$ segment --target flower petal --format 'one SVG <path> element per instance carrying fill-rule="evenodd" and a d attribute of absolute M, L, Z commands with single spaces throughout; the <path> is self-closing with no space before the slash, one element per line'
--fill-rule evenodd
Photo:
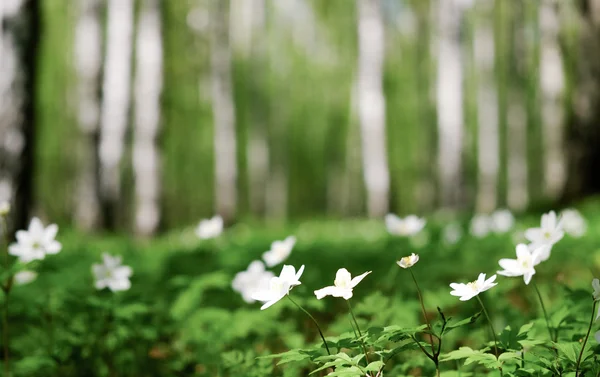
<path fill-rule="evenodd" d="M 368 271 L 356 277 L 355 277 L 351 280 L 350 287 L 353 288 L 361 282 L 366 276 L 372 272 L 373 271 Z"/>
<path fill-rule="evenodd" d="M 327 296 L 330 296 L 339 297 L 339 295 L 335 295 L 338 293 L 339 288 L 334 286 L 329 286 L 318 290 L 315 290 L 314 293 L 317 299 L 321 299 Z"/>

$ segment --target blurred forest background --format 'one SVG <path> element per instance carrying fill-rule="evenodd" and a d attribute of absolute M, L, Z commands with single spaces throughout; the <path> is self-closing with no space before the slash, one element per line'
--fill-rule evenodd
<path fill-rule="evenodd" d="M 71 224 L 84 230 L 115 229 L 145 234 L 190 224 L 218 212 L 228 223 L 244 218 L 274 220 L 301 219 L 309 217 L 382 216 L 388 212 L 425 214 L 437 210 L 488 212 L 502 206 L 519 212 L 535 206 L 565 203 L 600 191 L 600 127 L 600 0 L 0 0 L 1 37 L 0 60 L 0 199 L 12 199 L 16 226 L 24 227 L 33 211 L 59 224 Z"/>

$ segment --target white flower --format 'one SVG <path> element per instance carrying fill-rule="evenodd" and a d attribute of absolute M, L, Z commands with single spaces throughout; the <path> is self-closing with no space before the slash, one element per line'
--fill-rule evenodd
<path fill-rule="evenodd" d="M 7 201 L 0 201 L 0 216 L 5 216 L 9 214 L 10 210 L 10 203 Z"/>
<path fill-rule="evenodd" d="M 270 279 L 274 277 L 273 273 L 265 270 L 265 266 L 262 262 L 257 260 L 250 263 L 247 270 L 237 273 L 232 283 L 232 288 L 241 294 L 245 302 L 250 303 L 254 303 L 255 301 L 252 297 L 253 294 L 260 291 L 268 289 L 269 285 Z"/>
<path fill-rule="evenodd" d="M 442 237 L 445 243 L 449 245 L 453 245 L 459 242 L 463 235 L 463 231 L 461 226 L 457 223 L 451 223 L 446 225 L 443 229 Z"/>
<path fill-rule="evenodd" d="M 37 272 L 32 271 L 28 270 L 24 270 L 19 272 L 14 275 L 14 281 L 16 285 L 24 285 L 29 283 L 35 280 L 38 276 Z"/>
<path fill-rule="evenodd" d="M 496 272 L 504 276 L 512 277 L 523 276 L 525 284 L 529 284 L 534 274 L 536 273 L 535 266 L 540 263 L 541 257 L 547 246 L 543 246 L 539 249 L 532 251 L 524 244 L 519 244 L 516 248 L 517 259 L 501 259 L 498 264 L 505 270 Z"/>
<path fill-rule="evenodd" d="M 274 241 L 271 245 L 271 249 L 264 253 L 262 257 L 268 267 L 272 267 L 281 263 L 286 260 L 289 256 L 296 242 L 296 238 L 293 236 L 288 236 L 285 240 L 281 241 Z"/>
<path fill-rule="evenodd" d="M 477 238 L 482 238 L 486 236 L 490 233 L 492 225 L 491 224 L 491 220 L 488 215 L 482 214 L 477 214 L 471 219 L 470 226 L 470 231 L 471 235 Z"/>
<path fill-rule="evenodd" d="M 575 209 L 566 209 L 562 211 L 560 216 L 562 225 L 565 232 L 570 235 L 577 238 L 582 237 L 585 233 L 587 229 L 586 221 L 580 213 Z"/>
<path fill-rule="evenodd" d="M 133 273 L 132 269 L 128 266 L 121 265 L 122 261 L 121 256 L 114 256 L 114 257 L 107 253 L 103 253 L 102 256 L 103 260 L 103 264 L 95 264 L 91 267 L 96 280 L 95 285 L 96 289 L 100 290 L 108 287 L 112 292 L 128 290 L 131 286 L 131 283 L 129 279 Z"/>
<path fill-rule="evenodd" d="M 217 215 L 210 219 L 205 219 L 200 222 L 196 229 L 196 235 L 201 239 L 208 239 L 218 237 L 222 233 L 223 229 L 223 220 L 221 216 Z"/>
<path fill-rule="evenodd" d="M 405 269 L 411 267 L 419 261 L 419 255 L 413 253 L 409 256 L 407 256 L 402 258 L 398 261 L 396 263 L 401 267 Z"/>
<path fill-rule="evenodd" d="M 551 247 L 563 238 L 564 234 L 562 227 L 562 222 L 557 217 L 555 211 L 550 211 L 549 213 L 542 215 L 541 223 L 541 227 L 537 228 L 531 228 L 526 230 L 525 235 L 526 239 L 532 243 L 528 247 L 533 250 L 545 245 L 550 247 L 540 260 L 544 261 L 548 259 L 550 255 Z"/>
<path fill-rule="evenodd" d="M 286 296 L 293 287 L 302 284 L 299 280 L 304 270 L 304 265 L 301 266 L 297 273 L 293 266 L 289 265 L 284 265 L 279 277 L 274 277 L 270 279 L 268 289 L 253 293 L 251 298 L 257 301 L 265 302 L 261 309 L 261 311 L 271 306 Z"/>
<path fill-rule="evenodd" d="M 321 299 L 326 296 L 330 295 L 334 297 L 341 297 L 347 300 L 351 298 L 353 294 L 353 288 L 361 282 L 371 271 L 368 271 L 356 277 L 352 278 L 350 273 L 344 268 L 337 270 L 336 276 L 334 282 L 334 286 L 330 286 L 314 291 L 317 299 Z"/>
<path fill-rule="evenodd" d="M 419 233 L 425 226 L 427 220 L 420 218 L 415 215 L 409 215 L 403 219 L 393 214 L 389 214 L 385 216 L 385 221 L 388 232 L 393 235 L 404 236 L 411 236 Z"/>
<path fill-rule="evenodd" d="M 594 290 L 593 295 L 594 300 L 596 301 L 600 301 L 600 280 L 596 278 L 594 278 L 592 282 L 592 286 Z"/>
<path fill-rule="evenodd" d="M 35 216 L 31 221 L 27 231 L 21 230 L 16 232 L 17 243 L 14 243 L 9 246 L 9 254 L 18 257 L 22 263 L 27 263 L 36 260 L 44 259 L 47 254 L 56 254 L 61 251 L 62 246 L 59 242 L 55 240 L 58 230 L 57 224 L 52 224 L 45 228 L 41 221 Z"/>
<path fill-rule="evenodd" d="M 511 230 L 514 225 L 515 221 L 513 214 L 507 209 L 499 210 L 492 213 L 490 217 L 492 230 L 497 233 L 506 233 Z"/>
<path fill-rule="evenodd" d="M 494 283 L 496 275 L 491 276 L 489 279 L 485 280 L 486 274 L 480 273 L 477 280 L 466 284 L 460 283 L 451 283 L 450 287 L 454 290 L 449 293 L 454 296 L 460 296 L 460 301 L 466 301 L 491 288 L 498 283 Z"/>

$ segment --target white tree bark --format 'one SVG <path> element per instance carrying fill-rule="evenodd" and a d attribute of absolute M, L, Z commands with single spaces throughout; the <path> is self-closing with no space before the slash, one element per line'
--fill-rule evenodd
<path fill-rule="evenodd" d="M 130 105 L 131 73 L 132 42 L 133 36 L 133 0 L 108 0 L 106 54 L 104 64 L 104 74 L 102 87 L 103 101 L 101 108 L 99 156 L 100 160 L 100 179 L 101 195 L 105 206 L 109 209 L 109 216 L 113 216 L 120 196 L 120 188 L 121 182 L 120 165 L 124 151 L 125 143 L 124 137 L 128 124 L 128 113 Z"/>
<path fill-rule="evenodd" d="M 563 102 L 563 98 L 565 87 L 565 80 L 559 40 L 560 25 L 556 0 L 542 0 L 539 9 L 539 20 L 541 41 L 540 46 L 540 74 L 541 114 L 543 131 L 544 161 L 544 180 L 545 194 L 551 198 L 556 198 L 560 195 L 565 184 L 566 176 L 566 163 L 564 145 L 564 122 L 565 114 Z"/>
<path fill-rule="evenodd" d="M 30 0 L 1 0 L 0 5 L 0 169 L 0 200 L 10 201 L 12 205 L 10 226 L 17 229 L 26 226 L 31 206 L 33 153 L 31 141 L 34 133 L 34 107 L 33 98 L 35 61 L 38 27 L 39 5 Z"/>
<path fill-rule="evenodd" d="M 98 176 L 98 147 L 96 141 L 98 133 L 100 110 L 99 88 L 102 59 L 102 30 L 100 16 L 100 8 L 103 4 L 102 0 L 79 0 L 75 39 L 75 66 L 78 80 L 77 87 L 77 119 L 81 136 L 78 148 L 78 155 L 79 163 L 78 170 L 77 193 L 75 197 L 75 219 L 78 226 L 86 230 L 90 230 L 100 225 L 100 200 Z"/>
<path fill-rule="evenodd" d="M 389 199 L 390 181 L 387 157 L 385 111 L 385 100 L 382 83 L 383 79 L 384 47 L 384 28 L 381 11 L 381 2 L 377 0 L 357 0 L 358 16 L 358 74 L 357 78 L 358 102 L 358 111 L 361 130 L 361 137 L 363 173 L 367 194 L 367 207 L 368 215 L 372 217 L 379 217 L 385 215 L 389 208 Z"/>
<path fill-rule="evenodd" d="M 211 84 L 213 116 L 214 120 L 215 168 L 216 177 L 215 181 L 216 211 L 226 219 L 232 219 L 235 215 L 237 204 L 237 156 L 234 105 L 231 72 L 231 52 L 229 40 L 229 0 L 215 0 L 213 4 L 213 10 L 211 18 Z"/>
<path fill-rule="evenodd" d="M 163 55 L 160 12 L 158 0 L 143 0 L 139 16 L 136 41 L 136 60 L 134 130 L 133 158 L 136 204 L 135 225 L 137 233 L 143 235 L 150 235 L 155 232 L 159 225 L 160 219 L 160 155 L 156 142 L 159 130 L 160 120 L 160 101 L 163 79 Z"/>
<path fill-rule="evenodd" d="M 476 208 L 478 213 L 489 213 L 496 208 L 498 201 L 498 175 L 500 166 L 498 97 L 494 66 L 495 58 L 495 49 L 493 23 L 489 21 L 493 16 L 494 0 L 482 0 L 478 2 L 480 10 L 474 32 L 474 54 L 477 73 L 477 112 L 478 134 L 478 182 Z"/>
<path fill-rule="evenodd" d="M 447 208 L 455 208 L 459 206 L 462 198 L 463 167 L 462 162 L 464 126 L 463 103 L 463 64 L 460 32 L 464 9 L 464 0 L 444 0 L 437 3 L 438 15 L 437 58 L 438 56 L 437 73 L 438 150 L 438 162 L 441 206 Z"/>

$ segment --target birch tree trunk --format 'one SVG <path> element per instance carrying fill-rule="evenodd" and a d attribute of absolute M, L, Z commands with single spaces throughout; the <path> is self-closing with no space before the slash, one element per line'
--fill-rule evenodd
<path fill-rule="evenodd" d="M 524 210 L 529 203 L 527 160 L 527 113 L 525 96 L 527 71 L 526 56 L 533 48 L 527 44 L 525 30 L 525 21 L 524 17 L 525 11 L 523 2 L 509 7 L 512 35 L 510 43 L 510 62 L 511 68 L 508 85 L 507 120 L 507 129 L 511 139 L 507 144 L 507 201 L 508 207 L 514 210 Z"/>
<path fill-rule="evenodd" d="M 539 64 L 542 130 L 544 150 L 544 187 L 546 196 L 555 200 L 560 194 L 565 185 L 566 173 L 564 143 L 564 121 L 565 115 L 563 101 L 565 86 L 565 81 L 562 58 L 559 43 L 560 25 L 556 0 L 543 0 L 540 5 L 539 12 L 540 38 L 540 60 Z"/>
<path fill-rule="evenodd" d="M 213 10 L 211 20 L 211 82 L 214 129 L 216 189 L 216 210 L 226 221 L 231 219 L 235 216 L 237 203 L 237 174 L 235 116 L 231 72 L 231 52 L 229 40 L 229 0 L 215 0 L 213 4 Z"/>
<path fill-rule="evenodd" d="M 478 149 L 478 182 L 476 208 L 478 213 L 489 213 L 496 208 L 498 201 L 498 176 L 500 163 L 498 95 L 495 74 L 495 45 L 493 24 L 489 20 L 493 18 L 494 0 L 483 0 L 478 3 L 478 14 L 474 33 L 474 53 L 477 72 L 477 97 Z"/>
<path fill-rule="evenodd" d="M 136 212 L 135 223 L 136 232 L 141 235 L 151 235 L 157 230 L 160 220 L 160 155 L 156 143 L 158 135 L 160 122 L 160 100 L 163 78 L 163 56 L 159 0 L 143 0 L 139 16 L 136 45 L 135 109 L 134 118 L 134 125 L 133 164 L 135 179 Z"/>
<path fill-rule="evenodd" d="M 462 201 L 463 171 L 462 162 L 464 126 L 463 103 L 463 64 L 460 32 L 464 10 L 461 0 L 444 0 L 437 5 L 438 12 L 438 36 L 437 95 L 438 127 L 438 162 L 440 186 L 440 204 L 446 208 L 458 208 Z"/>
<path fill-rule="evenodd" d="M 99 168 L 98 147 L 100 108 L 99 90 L 102 59 L 102 31 L 100 15 L 103 0 L 79 0 L 75 39 L 75 66 L 78 78 L 77 89 L 77 98 L 78 102 L 77 117 L 80 133 L 80 141 L 78 147 L 78 168 L 77 191 L 75 198 L 75 219 L 78 226 L 85 230 L 91 230 L 101 225 L 101 219 L 98 168 Z"/>
<path fill-rule="evenodd" d="M 108 0 L 106 54 L 104 64 L 104 74 L 102 86 L 103 100 L 101 108 L 99 155 L 100 159 L 100 182 L 102 205 L 105 216 L 105 221 L 109 227 L 114 227 L 118 203 L 120 199 L 121 173 L 120 167 L 125 145 L 124 137 L 128 124 L 128 115 L 130 104 L 131 72 L 132 42 L 133 36 L 133 0 Z"/>
<path fill-rule="evenodd" d="M 40 6 L 38 0 L 23 0 L 19 1 L 0 2 L 0 26 L 1 31 L 0 48 L 0 199 L 12 201 L 11 222 L 12 230 L 25 228 L 28 222 L 32 201 L 32 177 L 34 157 L 33 151 L 35 115 L 34 108 L 35 69 L 39 34 Z"/>
<path fill-rule="evenodd" d="M 358 101 L 358 111 L 361 133 L 362 159 L 363 174 L 367 193 L 367 212 L 370 217 L 379 217 L 385 215 L 389 208 L 389 201 L 390 179 L 387 158 L 385 112 L 385 99 L 382 86 L 383 76 L 384 50 L 384 28 L 381 10 L 381 2 L 377 0 L 357 0 L 358 26 L 358 75 L 357 79 Z"/>

